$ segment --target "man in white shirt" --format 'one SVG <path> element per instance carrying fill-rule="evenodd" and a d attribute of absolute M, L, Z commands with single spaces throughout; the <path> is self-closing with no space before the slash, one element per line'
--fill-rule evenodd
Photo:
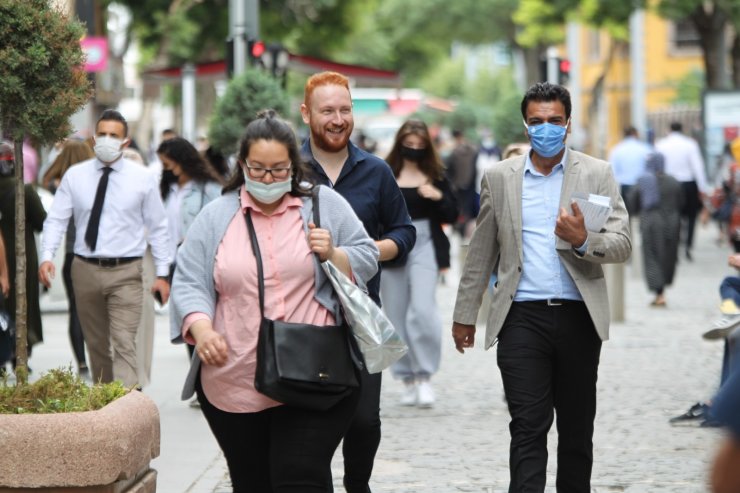
<path fill-rule="evenodd" d="M 674 121 L 670 126 L 671 131 L 667 136 L 656 143 L 656 150 L 665 156 L 665 173 L 672 176 L 681 183 L 684 196 L 684 206 L 681 212 L 682 218 L 686 226 L 686 256 L 688 260 L 692 260 L 691 251 L 696 219 L 703 206 L 704 195 L 708 190 L 705 168 L 699 147 L 696 141 L 682 133 L 682 124 Z"/>
<path fill-rule="evenodd" d="M 89 352 L 93 381 L 108 382 L 119 379 L 127 386 L 137 386 L 136 333 L 142 313 L 143 284 L 142 279 L 142 257 L 149 242 L 155 261 L 157 276 L 150 291 L 165 303 L 169 296 L 168 272 L 171 260 L 165 210 L 160 197 L 156 176 L 139 165 L 122 157 L 122 151 L 129 143 L 127 122 L 116 110 L 105 110 L 96 124 L 95 143 L 95 158 L 74 166 L 64 175 L 44 225 L 42 243 L 42 262 L 39 268 L 39 280 L 48 287 L 55 275 L 54 254 L 66 232 L 69 219 L 73 216 L 76 227 L 72 276 L 78 313 Z"/>
<path fill-rule="evenodd" d="M 652 148 L 647 144 L 639 139 L 637 130 L 631 126 L 624 129 L 624 139 L 617 144 L 610 152 L 608 160 L 611 163 L 616 181 L 620 184 L 620 192 L 624 200 L 626 201 L 630 189 L 636 184 L 639 177 L 644 173 L 647 156 L 652 152 Z"/>

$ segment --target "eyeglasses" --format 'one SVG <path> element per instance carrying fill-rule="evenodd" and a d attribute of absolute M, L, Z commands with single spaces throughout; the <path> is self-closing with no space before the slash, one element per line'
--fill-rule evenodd
<path fill-rule="evenodd" d="M 271 168 L 267 168 L 251 166 L 246 160 L 245 164 L 248 170 L 249 175 L 253 178 L 258 179 L 263 178 L 269 172 L 275 180 L 283 180 L 289 177 L 292 168 L 291 168 L 290 162 L 287 167 Z"/>

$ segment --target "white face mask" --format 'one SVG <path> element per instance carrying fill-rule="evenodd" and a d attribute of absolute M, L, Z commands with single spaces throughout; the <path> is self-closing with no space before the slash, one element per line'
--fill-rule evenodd
<path fill-rule="evenodd" d="M 104 163 L 111 163 L 119 159 L 122 153 L 122 148 L 124 141 L 110 136 L 102 136 L 98 137 L 95 137 L 95 141 L 94 152 L 99 160 Z"/>
<path fill-rule="evenodd" d="M 276 181 L 270 184 L 250 179 L 247 172 L 243 171 L 245 182 L 245 190 L 258 201 L 264 204 L 272 204 L 280 200 L 285 194 L 290 192 L 292 188 L 292 184 L 290 179 L 282 181 Z"/>

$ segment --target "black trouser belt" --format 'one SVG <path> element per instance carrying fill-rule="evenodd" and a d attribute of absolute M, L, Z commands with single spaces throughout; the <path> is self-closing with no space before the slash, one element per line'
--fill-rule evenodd
<path fill-rule="evenodd" d="M 141 259 L 143 257 L 130 257 L 108 258 L 104 258 L 86 257 L 79 255 L 75 254 L 75 256 L 83 261 L 102 267 L 114 267 Z"/>
<path fill-rule="evenodd" d="M 539 305 L 550 306 L 559 306 L 576 304 L 580 304 L 585 303 L 581 300 L 575 300 L 554 298 L 553 299 L 535 300 L 518 302 L 521 303 L 527 303 Z"/>

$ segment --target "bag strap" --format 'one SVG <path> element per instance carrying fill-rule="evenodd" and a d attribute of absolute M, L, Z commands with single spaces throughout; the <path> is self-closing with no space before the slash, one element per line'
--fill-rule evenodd
<path fill-rule="evenodd" d="M 313 215 L 314 223 L 317 228 L 321 228 L 320 218 L 319 201 L 319 189 L 318 184 L 312 188 L 312 197 Z"/>
<path fill-rule="evenodd" d="M 264 318 L 264 280 L 262 260 L 258 242 L 251 217 L 251 212 L 247 210 L 245 218 L 250 237 L 252 248 L 256 260 L 258 275 L 258 280 L 259 298 L 261 318 Z"/>

